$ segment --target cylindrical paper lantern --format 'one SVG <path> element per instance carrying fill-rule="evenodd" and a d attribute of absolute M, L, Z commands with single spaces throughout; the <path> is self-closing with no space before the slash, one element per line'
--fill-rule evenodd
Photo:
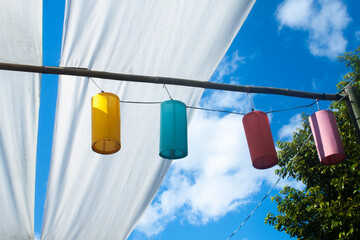
<path fill-rule="evenodd" d="M 175 100 L 169 100 L 161 103 L 160 140 L 160 146 L 159 155 L 166 159 L 178 159 L 186 157 L 188 155 L 187 136 L 187 125 L 186 106 L 183 102 Z"/>
<path fill-rule="evenodd" d="M 120 103 L 119 99 L 117 95 L 111 93 L 103 92 L 92 97 L 92 149 L 96 152 L 102 154 L 112 154 L 120 150 L 121 146 L 120 135 Z"/>
<path fill-rule="evenodd" d="M 309 117 L 309 121 L 315 142 L 319 158 L 321 164 L 327 165 L 331 165 L 341 163 L 345 158 L 345 153 L 344 148 L 341 141 L 340 134 L 338 130 L 334 114 L 328 110 L 323 110 L 315 113 Z"/>
<path fill-rule="evenodd" d="M 245 115 L 243 119 L 243 123 L 246 137 L 247 141 L 253 166 L 257 169 L 265 169 L 270 168 L 277 164 L 278 160 L 276 151 L 271 132 L 269 121 L 266 113 L 259 111 L 254 111 Z"/>

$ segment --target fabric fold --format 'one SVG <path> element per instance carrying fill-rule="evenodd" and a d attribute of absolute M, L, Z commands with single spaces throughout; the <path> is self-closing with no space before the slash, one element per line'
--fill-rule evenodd
<path fill-rule="evenodd" d="M 17 239 L 21 240 L 34 238 L 34 208 L 35 186 L 35 175 L 37 140 L 38 119 L 40 96 L 40 74 L 7 71 L 1 70 L 0 75 L 0 172 L 0 239 Z M 42 65 L 42 0 L 0 0 L 0 62 L 20 64 Z"/>
<path fill-rule="evenodd" d="M 164 101 L 170 99 L 162 85 L 139 83 L 120 82 L 108 80 L 66 76 L 61 76 L 59 82 L 58 96 L 51 163 L 42 234 L 42 239 L 126 239 L 143 213 L 154 197 L 172 161 L 159 158 L 160 104 L 140 104 L 120 103 L 122 149 L 117 153 L 107 156 L 94 153 L 91 149 L 91 97 L 102 90 L 117 94 L 121 100 L 136 101 Z M 208 81 L 224 55 L 248 14 L 254 2 L 250 0 L 156 0 L 146 1 L 138 0 L 126 1 L 112 0 L 98 1 L 94 0 L 82 1 L 67 0 L 66 5 L 61 66 L 70 67 L 81 67 L 94 70 L 141 75 L 194 79 Z M 187 87 L 167 86 L 172 98 L 182 101 L 187 105 L 197 106 L 203 90 Z M 194 111 L 188 109 L 188 123 Z"/>

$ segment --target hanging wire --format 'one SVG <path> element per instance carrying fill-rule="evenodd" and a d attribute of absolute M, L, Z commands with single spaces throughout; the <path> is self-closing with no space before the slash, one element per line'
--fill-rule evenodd
<path fill-rule="evenodd" d="M 281 177 L 278 178 L 278 179 L 268 192 L 258 204 L 255 208 L 241 224 L 227 239 L 228 240 L 233 237 L 236 233 L 245 223 L 252 215 L 262 203 L 267 197 L 273 189 L 281 179 Z"/>
<path fill-rule="evenodd" d="M 92 77 L 89 77 L 89 78 L 96 86 L 102 93 L 104 92 L 102 88 L 101 89 L 97 83 L 96 83 Z"/>
<path fill-rule="evenodd" d="M 281 179 L 281 177 L 278 178 L 278 179 L 273 185 L 268 192 L 258 204 L 255 208 L 248 216 L 239 226 L 227 239 L 228 240 L 233 237 L 236 233 L 245 223 L 253 214 L 260 206 L 263 202 L 268 196 L 274 188 L 279 182 Z M 309 135 L 294 157 L 289 161 L 291 163 L 298 155 L 302 149 L 308 141 L 309 139 L 312 135 L 312 133 L 309 134 Z"/>
<path fill-rule="evenodd" d="M 209 111 L 216 112 L 226 113 L 240 115 L 246 115 L 246 113 L 237 112 L 224 110 L 219 110 L 206 108 L 196 107 L 190 106 L 186 106 L 187 108 L 199 110 Z"/>
<path fill-rule="evenodd" d="M 170 100 L 174 100 L 173 99 L 170 94 L 168 90 L 166 85 L 164 83 L 163 88 L 165 88 L 168 95 L 170 99 Z"/>
<path fill-rule="evenodd" d="M 120 100 L 120 103 L 124 103 L 135 104 L 160 104 L 163 102 L 159 102 L 143 101 L 132 101 Z"/>
<path fill-rule="evenodd" d="M 225 113 L 239 115 L 246 115 L 246 113 L 232 111 L 224 110 L 213 109 L 200 107 L 190 106 L 186 106 L 187 108 L 192 109 L 207 111 Z M 160 104 L 163 102 L 151 101 L 134 101 L 120 100 L 121 103 L 136 104 Z M 301 108 L 310 107 L 317 102 L 313 102 L 312 104 L 286 109 L 270 111 L 266 112 L 267 113 L 272 113 L 277 112 L 288 111 Z"/>
<path fill-rule="evenodd" d="M 266 112 L 267 114 L 272 113 L 278 112 L 287 111 L 298 109 L 307 107 L 311 107 L 320 100 L 316 100 L 310 104 L 302 106 L 300 106 L 292 108 L 277 110 L 270 111 Z"/>

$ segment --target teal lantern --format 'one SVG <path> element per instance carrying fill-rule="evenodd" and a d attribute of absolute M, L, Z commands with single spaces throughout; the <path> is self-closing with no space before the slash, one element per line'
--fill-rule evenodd
<path fill-rule="evenodd" d="M 162 158 L 169 159 L 178 159 L 186 157 L 188 155 L 187 138 L 187 125 L 186 106 L 183 102 L 175 100 L 169 100 L 161 103 L 160 138 L 160 147 L 159 154 Z"/>

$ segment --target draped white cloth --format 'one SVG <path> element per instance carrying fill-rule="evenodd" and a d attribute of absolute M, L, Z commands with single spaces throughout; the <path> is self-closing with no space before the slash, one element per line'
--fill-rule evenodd
<path fill-rule="evenodd" d="M 122 148 L 118 153 L 108 156 L 96 154 L 91 149 L 91 97 L 99 92 L 95 82 L 105 91 L 117 94 L 121 100 L 136 101 L 162 101 L 170 99 L 162 85 L 122 82 L 66 76 L 60 76 L 51 163 L 46 200 L 42 236 L 43 240 L 82 239 L 126 239 L 145 210 L 152 200 L 162 181 L 172 161 L 162 159 L 158 156 L 159 140 L 160 104 L 121 104 L 121 128 Z M 224 55 L 248 14 L 255 0 L 122 0 L 67 0 L 66 6 L 61 65 L 130 74 L 208 80 Z M 168 86 L 169 92 L 174 99 L 183 101 L 188 105 L 196 106 L 202 94 L 202 89 Z M 188 119 L 191 119 L 192 111 L 188 111 Z"/>
<path fill-rule="evenodd" d="M 40 74 L 35 74 L 0 70 L 0 187 L 0 239 L 10 239 L 15 240 L 34 239 L 34 210 L 35 176 L 38 119 L 40 96 Z M 42 0 L 0 0 L 0 62 L 38 65 L 42 65 Z"/>

